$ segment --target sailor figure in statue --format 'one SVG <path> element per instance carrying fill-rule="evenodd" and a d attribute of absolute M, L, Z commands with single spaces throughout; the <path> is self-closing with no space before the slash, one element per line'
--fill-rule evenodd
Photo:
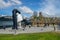
<path fill-rule="evenodd" d="M 21 26 L 22 17 L 20 12 L 16 9 L 13 9 L 12 14 L 13 12 L 12 18 L 13 16 L 13 25 L 12 29 L 18 29 L 18 21 L 19 23 L 20 21 L 19 26 Z"/>

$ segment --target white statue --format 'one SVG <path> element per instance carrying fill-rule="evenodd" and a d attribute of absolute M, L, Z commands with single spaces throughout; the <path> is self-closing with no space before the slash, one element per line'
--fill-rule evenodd
<path fill-rule="evenodd" d="M 18 28 L 23 28 L 21 26 L 21 22 L 23 19 L 21 14 L 17 13 L 17 20 Z"/>

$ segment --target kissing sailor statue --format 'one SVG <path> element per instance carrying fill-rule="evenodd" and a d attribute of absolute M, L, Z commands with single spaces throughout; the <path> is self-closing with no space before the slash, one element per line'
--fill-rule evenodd
<path fill-rule="evenodd" d="M 12 29 L 18 29 L 17 24 L 18 26 L 18 22 L 21 22 L 19 24 L 21 25 L 22 18 L 21 14 L 17 9 L 13 9 L 12 14 L 13 12 L 12 18 L 13 16 L 13 25 Z"/>

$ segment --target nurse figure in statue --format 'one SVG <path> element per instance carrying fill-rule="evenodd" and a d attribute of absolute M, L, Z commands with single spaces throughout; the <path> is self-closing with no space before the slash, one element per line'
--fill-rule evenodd
<path fill-rule="evenodd" d="M 18 28 L 23 28 L 21 26 L 21 22 L 23 19 L 21 13 L 19 13 L 21 14 L 17 13 L 17 20 Z"/>

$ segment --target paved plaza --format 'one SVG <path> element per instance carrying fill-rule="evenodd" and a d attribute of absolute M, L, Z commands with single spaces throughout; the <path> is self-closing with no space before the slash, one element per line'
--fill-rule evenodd
<path fill-rule="evenodd" d="M 0 29 L 0 34 L 12 34 L 17 33 L 15 34 L 24 33 L 32 33 L 45 32 L 49 32 L 54 31 L 54 29 L 53 25 L 49 25 L 51 26 L 41 27 L 33 27 L 29 28 L 28 25 L 23 31 L 23 28 L 19 28 L 18 30 L 12 30 L 12 28 L 7 28 L 4 30 L 5 29 Z M 55 25 L 56 31 L 60 31 L 60 29 L 58 25 Z"/>

